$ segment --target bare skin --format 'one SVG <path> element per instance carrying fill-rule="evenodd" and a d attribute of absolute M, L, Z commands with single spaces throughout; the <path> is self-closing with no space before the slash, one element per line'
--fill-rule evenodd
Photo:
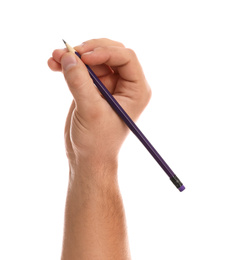
<path fill-rule="evenodd" d="M 135 122 L 150 100 L 151 91 L 139 62 L 134 52 L 118 42 L 107 39 L 93 39 L 74 48 L 81 54 L 81 60 L 74 54 L 68 53 L 66 49 L 54 51 L 52 57 L 47 61 L 51 70 L 63 72 L 67 84 L 74 98 L 66 120 L 65 131 L 65 142 L 70 171 L 65 214 L 64 236 L 61 260 L 114 260 L 131 260 L 128 241 L 126 221 L 123 203 L 119 189 L 117 177 L 118 155 L 121 147 L 129 131 L 125 124 L 112 109 L 94 85 L 89 75 L 84 63 L 90 66 L 99 78 Z"/>

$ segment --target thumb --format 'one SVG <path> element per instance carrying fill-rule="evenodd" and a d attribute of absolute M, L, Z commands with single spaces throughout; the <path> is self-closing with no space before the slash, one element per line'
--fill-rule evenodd
<path fill-rule="evenodd" d="M 101 97 L 91 78 L 85 65 L 78 56 L 72 53 L 68 52 L 63 55 L 61 60 L 61 64 L 63 71 L 64 76 L 70 90 L 78 107 L 79 111 L 83 110 L 86 111 L 90 108 L 96 109 L 94 103 L 99 101 Z"/>

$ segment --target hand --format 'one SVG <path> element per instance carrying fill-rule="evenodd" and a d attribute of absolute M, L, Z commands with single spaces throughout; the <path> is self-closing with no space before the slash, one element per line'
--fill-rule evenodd
<path fill-rule="evenodd" d="M 121 43 L 106 39 L 96 39 L 84 42 L 83 44 L 75 47 L 75 50 L 81 54 L 81 60 L 74 54 L 68 53 L 66 49 L 53 51 L 53 57 L 48 60 L 48 64 L 51 70 L 56 71 L 63 71 L 63 73 L 74 99 L 72 103 L 66 120 L 65 131 L 65 140 L 67 155 L 70 164 L 75 165 L 81 158 L 91 162 L 99 163 L 116 160 L 120 148 L 129 131 L 125 124 L 102 96 L 91 79 L 84 63 L 90 66 L 99 78 L 131 118 L 135 121 L 139 116 L 149 102 L 151 95 L 151 91 L 139 62 L 135 54 L 132 50 L 125 48 Z"/>

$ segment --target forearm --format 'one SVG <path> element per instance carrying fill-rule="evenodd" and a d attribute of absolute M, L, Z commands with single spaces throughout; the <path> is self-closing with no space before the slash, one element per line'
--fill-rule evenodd
<path fill-rule="evenodd" d="M 98 260 L 109 260 L 113 259 L 122 260 L 130 260 L 130 253 L 128 243 L 126 222 L 123 204 L 117 180 L 117 163 L 115 161 L 96 165 L 95 164 L 79 162 L 78 166 L 70 169 L 70 174 L 65 213 L 64 240 L 63 241 L 62 260 L 89 260 L 93 259 Z"/>

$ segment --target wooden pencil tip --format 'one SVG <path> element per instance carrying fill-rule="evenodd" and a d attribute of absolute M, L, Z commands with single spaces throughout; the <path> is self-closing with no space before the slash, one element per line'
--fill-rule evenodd
<path fill-rule="evenodd" d="M 64 39 L 62 39 L 65 45 L 66 45 L 66 41 L 65 43 Z"/>

